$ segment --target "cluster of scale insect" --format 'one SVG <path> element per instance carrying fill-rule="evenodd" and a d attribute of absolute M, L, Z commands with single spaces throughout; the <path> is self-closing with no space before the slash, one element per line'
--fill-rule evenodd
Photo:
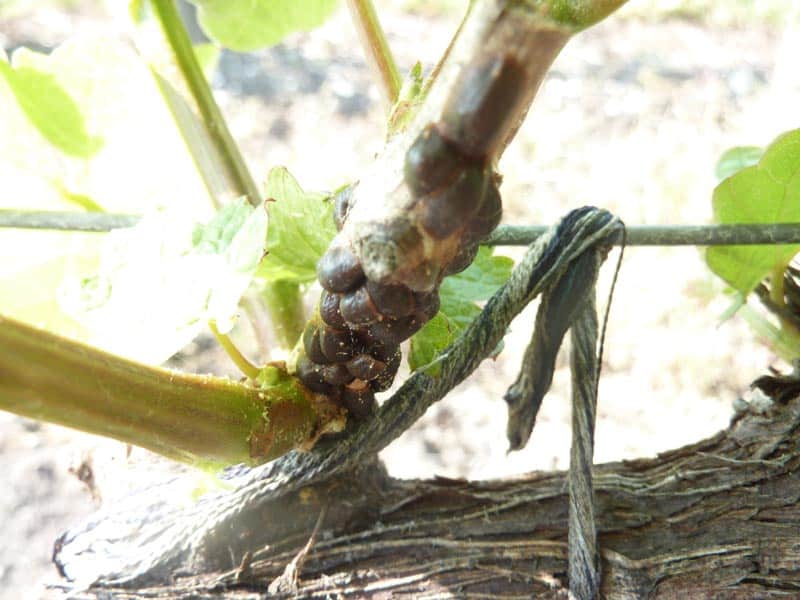
<path fill-rule="evenodd" d="M 303 350 L 297 362 L 297 374 L 308 388 L 336 399 L 357 419 L 370 414 L 376 404 L 374 394 L 390 388 L 401 361 L 400 344 L 422 328 L 439 310 L 438 284 L 432 291 L 415 291 L 401 281 L 377 282 L 367 278 L 357 255 L 347 246 L 334 246 L 325 253 L 318 264 L 318 278 L 323 288 L 319 304 L 319 319 L 311 319 L 303 333 Z M 417 216 L 418 227 L 435 241 L 457 236 L 457 252 L 447 263 L 439 266 L 439 279 L 464 270 L 474 259 L 480 240 L 486 237 L 499 222 L 502 209 L 496 178 L 487 159 L 467 156 L 443 136 L 436 124 L 425 127 L 406 154 L 405 181 L 413 198 L 411 209 Z M 337 196 L 334 213 L 337 228 L 341 230 L 347 215 L 350 194 L 346 192 Z"/>

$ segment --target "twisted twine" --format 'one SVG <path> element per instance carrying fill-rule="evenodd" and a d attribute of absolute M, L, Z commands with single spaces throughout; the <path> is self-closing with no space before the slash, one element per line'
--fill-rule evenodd
<path fill-rule="evenodd" d="M 588 600 L 596 598 L 600 582 L 600 566 L 596 532 L 592 472 L 597 395 L 598 356 L 597 351 L 598 325 L 593 281 L 584 298 L 580 312 L 571 329 L 572 418 L 572 442 L 568 477 L 569 493 L 569 524 L 568 533 L 570 594 L 578 600 Z M 592 258 L 598 258 L 595 253 Z"/>
<path fill-rule="evenodd" d="M 597 597 L 600 581 L 600 565 L 594 514 L 592 472 L 599 363 L 597 348 L 598 334 L 595 289 L 599 269 L 607 251 L 606 244 L 611 240 L 605 240 L 574 258 L 565 272 L 543 292 L 531 341 L 526 349 L 518 378 L 505 395 L 509 411 L 507 434 L 511 450 L 521 449 L 528 441 L 544 396 L 551 386 L 557 354 L 567 330 L 571 330 L 572 418 L 572 441 L 568 479 L 569 493 L 569 524 L 568 533 L 570 595 L 577 600 L 590 600 Z"/>

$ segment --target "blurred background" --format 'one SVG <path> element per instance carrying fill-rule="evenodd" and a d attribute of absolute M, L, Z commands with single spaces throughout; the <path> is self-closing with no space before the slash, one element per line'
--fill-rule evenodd
<path fill-rule="evenodd" d="M 629 7 L 571 41 L 557 60 L 518 135 L 500 162 L 505 224 L 551 224 L 573 207 L 591 203 L 615 211 L 628 225 L 709 223 L 715 164 L 722 151 L 734 145 L 767 145 L 777 134 L 798 125 L 796 107 L 800 105 L 800 20 L 797 3 L 784 0 L 634 0 Z M 731 302 L 696 248 L 628 248 L 625 256 L 610 314 L 599 400 L 595 458 L 600 462 L 647 456 L 700 439 L 726 426 L 732 414 L 732 404 L 768 367 L 786 368 L 738 317 L 721 324 L 721 316 Z M 256 178 L 263 180 L 270 168 L 284 164 L 307 190 L 330 190 L 355 179 L 383 145 L 385 110 L 343 5 L 321 29 L 292 36 L 274 48 L 249 54 L 221 51 L 212 78 L 217 98 Z M 65 528 L 130 487 L 170 469 L 171 465 L 122 444 L 0 413 L 0 469 L 6 478 L 0 504 L 0 599 L 49 597 L 40 581 L 56 577 L 49 559 L 54 538 Z M 504 390 L 514 380 L 536 314 L 532 306 L 513 323 L 500 358 L 487 362 L 382 455 L 393 476 L 489 478 L 567 466 L 570 440 L 568 355 L 562 352 L 552 389 L 543 406 L 529 445 L 520 452 L 506 454 Z M 84 0 L 40 1 L 0 0 L 0 43 L 8 54 L 22 45 L 47 53 L 70 37 L 123 32 L 123 27 L 106 4 Z M 455 31 L 465 3 L 454 0 L 376 0 L 393 51 L 404 74 L 418 60 L 430 70 Z M 203 335 L 170 361 L 172 366 L 193 371 L 238 375 L 211 338 Z M 602 307 L 606 302 L 613 253 L 598 291 Z M 4 200 L 26 197 L 28 190 L 3 187 Z M 518 259 L 523 249 L 502 247 L 499 252 Z M 247 348 L 255 347 L 244 330 L 236 338 Z"/>

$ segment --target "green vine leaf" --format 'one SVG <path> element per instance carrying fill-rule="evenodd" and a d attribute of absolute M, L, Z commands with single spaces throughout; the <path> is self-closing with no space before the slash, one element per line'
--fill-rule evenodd
<path fill-rule="evenodd" d="M 268 281 L 282 281 L 303 284 L 316 280 L 316 264 L 336 234 L 332 213 L 333 205 L 328 195 L 304 191 L 290 173 L 283 166 L 271 170 L 268 176 L 265 192 L 270 223 L 267 236 L 267 254 L 257 272 L 257 276 Z"/>
<path fill-rule="evenodd" d="M 0 76 L 0 135 L 0 162 L 11 171 L 14 181 L 4 180 L 5 190 L 11 185 L 25 185 L 25 192 L 19 195 L 32 203 L 23 208 L 64 209 L 64 202 L 85 208 L 89 205 L 116 212 L 142 212 L 178 203 L 194 217 L 207 216 L 212 212 L 205 190 L 148 67 L 128 45 L 109 37 L 84 37 L 66 42 L 47 55 L 22 48 L 13 53 L 12 66 L 0 60 L 0 71 L 15 81 L 16 94 L 12 92 L 5 76 Z"/>
<path fill-rule="evenodd" d="M 321 25 L 335 9 L 338 0 L 190 0 L 198 7 L 200 24 L 204 31 L 216 42 L 230 49 L 243 52 L 251 51 L 276 44 L 289 34 L 296 31 L 307 31 Z"/>
<path fill-rule="evenodd" d="M 509 278 L 513 264 L 512 259 L 504 256 L 494 256 L 491 248 L 481 247 L 473 263 L 463 272 L 445 279 L 440 288 L 441 311 L 411 338 L 408 360 L 409 367 L 413 371 L 424 368 L 433 376 L 440 374 L 440 366 L 435 362 L 443 352 L 477 316 L 482 311 L 477 303 L 488 299 Z M 499 346 L 495 354 L 500 351 Z"/>
<path fill-rule="evenodd" d="M 33 53 L 23 49 L 14 54 L 13 65 L 0 58 L 0 75 L 15 98 L 18 105 L 29 121 L 47 141 L 66 155 L 79 158 L 88 158 L 97 152 L 103 143 L 100 137 L 91 135 L 87 130 L 84 117 L 76 103 L 54 74 L 32 65 L 38 64 Z"/>
<path fill-rule="evenodd" d="M 742 146 L 731 148 L 725 151 L 719 159 L 715 168 L 715 174 L 718 180 L 721 181 L 733 175 L 743 169 L 758 163 L 764 152 L 764 148 L 755 146 Z"/>
<path fill-rule="evenodd" d="M 767 147 L 757 164 L 743 169 L 721 182 L 714 191 L 712 203 L 715 220 L 720 223 L 766 223 L 787 222 L 800 223 L 800 129 L 782 134 Z M 746 295 L 763 279 L 775 269 L 786 265 L 800 249 L 800 245 L 783 245 L 779 246 L 723 246 L 711 248 L 706 252 L 706 260 L 712 271 L 723 279 L 741 294 Z"/>
<path fill-rule="evenodd" d="M 88 343 L 110 352 L 150 364 L 159 364 L 193 339 L 209 320 L 214 320 L 219 331 L 226 332 L 233 326 L 241 297 L 250 285 L 254 273 L 264 253 L 267 219 L 263 205 L 254 209 L 243 198 L 225 206 L 205 225 L 195 226 L 180 213 L 156 213 L 146 216 L 133 228 L 113 231 L 105 237 L 99 265 L 75 266 L 60 288 L 61 309 L 84 327 Z"/>

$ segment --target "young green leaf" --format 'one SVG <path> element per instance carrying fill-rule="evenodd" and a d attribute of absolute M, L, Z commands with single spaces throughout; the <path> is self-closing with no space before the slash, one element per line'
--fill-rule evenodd
<path fill-rule="evenodd" d="M 720 158 L 715 168 L 715 175 L 720 182 L 745 168 L 756 164 L 763 154 L 765 150 L 761 147 L 753 146 L 732 147 L 725 151 Z"/>
<path fill-rule="evenodd" d="M 800 354 L 800 336 L 794 328 L 783 326 L 782 322 L 778 325 L 761 311 L 756 310 L 752 306 L 745 304 L 741 311 L 741 315 L 759 338 L 788 363 L 793 363 Z"/>
<path fill-rule="evenodd" d="M 782 134 L 768 146 L 757 164 L 743 169 L 720 183 L 714 191 L 712 202 L 715 220 L 720 223 L 760 223 L 789 222 L 800 223 L 800 129 Z M 800 249 L 800 245 L 784 245 L 780 246 L 722 246 L 711 248 L 706 252 L 706 260 L 712 271 L 730 284 L 733 288 L 746 295 L 764 278 L 775 269 L 787 264 Z"/>
<path fill-rule="evenodd" d="M 189 0 L 198 7 L 200 26 L 216 42 L 230 49 L 245 52 L 275 45 L 287 35 L 296 31 L 306 31 L 321 25 L 333 11 L 338 0 Z"/>
<path fill-rule="evenodd" d="M 443 282 L 440 289 L 440 298 L 442 306 L 448 306 L 449 302 L 468 301 L 482 301 L 488 299 L 509 277 L 513 264 L 513 260 L 504 256 L 494 255 L 491 249 L 487 247 L 481 247 L 473 263 L 464 271 L 452 277 L 446 278 Z"/>
<path fill-rule="evenodd" d="M 441 370 L 438 364 L 431 364 L 452 341 L 455 337 L 454 332 L 457 328 L 441 311 L 432 319 L 416 334 L 412 337 L 408 359 L 409 368 L 414 371 L 429 365 L 428 373 L 434 376 L 438 376 Z"/>
<path fill-rule="evenodd" d="M 106 236 L 99 268 L 74 270 L 61 287 L 62 310 L 79 322 L 87 331 L 86 341 L 109 352 L 151 364 L 161 363 L 187 343 L 212 319 L 223 333 L 232 327 L 240 298 L 247 289 L 264 252 L 267 216 L 263 206 L 254 209 L 242 199 L 223 208 L 208 224 L 196 227 L 181 214 L 158 213 L 145 216 L 134 228 L 113 231 Z"/>
<path fill-rule="evenodd" d="M 0 76 L 0 140 L 0 163 L 4 168 L 4 190 L 11 185 L 26 186 L 19 196 L 32 203 L 24 208 L 64 209 L 53 200 L 75 204 L 76 198 L 110 211 L 140 213 L 159 207 L 180 205 L 195 219 L 209 216 L 212 209 L 206 192 L 148 68 L 128 45 L 109 37 L 70 40 L 47 55 L 20 48 L 12 57 L 13 69 L 4 63 L 1 69 L 18 83 L 22 71 L 26 94 L 13 94 L 5 84 L 6 78 Z"/>
<path fill-rule="evenodd" d="M 192 236 L 192 245 L 200 252 L 220 254 L 229 247 L 234 237 L 253 210 L 244 199 L 240 199 L 223 206 L 209 222 L 203 225 L 197 225 L 194 229 Z"/>
<path fill-rule="evenodd" d="M 427 368 L 431 375 L 439 375 L 440 367 L 434 362 L 441 354 L 475 318 L 481 311 L 476 302 L 487 300 L 509 277 L 514 262 L 509 258 L 502 256 L 494 256 L 489 248 L 481 247 L 476 258 L 470 267 L 461 273 L 445 279 L 440 288 L 440 312 L 415 335 L 411 339 L 408 360 L 409 366 L 412 371 L 431 365 Z"/>
<path fill-rule="evenodd" d="M 28 53 L 23 50 L 15 53 L 13 66 L 0 58 L 0 79 L 3 79 L 16 100 L 19 107 L 30 122 L 46 140 L 66 155 L 81 158 L 90 158 L 102 145 L 102 138 L 92 135 L 87 131 L 84 117 L 73 99 L 53 74 L 41 69 L 25 65 Z"/>
<path fill-rule="evenodd" d="M 271 170 L 268 176 L 265 193 L 270 222 L 267 238 L 267 255 L 257 271 L 257 276 L 268 281 L 284 281 L 302 284 L 316 280 L 316 263 L 325 251 L 336 233 L 332 214 L 333 206 L 329 198 L 324 194 L 303 191 L 297 182 L 285 168 L 279 167 Z"/>
<path fill-rule="evenodd" d="M 390 137 L 395 134 L 401 132 L 412 121 L 418 107 L 424 99 L 423 86 L 422 66 L 420 62 L 416 62 L 404 80 L 397 100 L 391 110 L 388 120 L 387 132 Z"/>

